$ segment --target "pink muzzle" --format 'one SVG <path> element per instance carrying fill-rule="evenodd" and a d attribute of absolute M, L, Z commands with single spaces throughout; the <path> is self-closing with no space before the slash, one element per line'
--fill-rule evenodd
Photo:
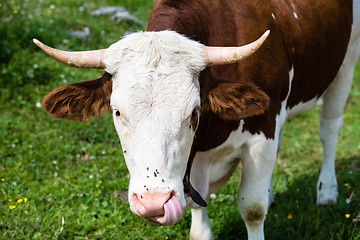
<path fill-rule="evenodd" d="M 170 225 L 174 225 L 182 219 L 184 212 L 182 207 L 177 197 L 171 192 L 164 194 L 155 193 L 153 194 L 148 193 L 140 195 L 134 194 L 132 198 L 133 205 L 137 213 L 145 220 L 151 223 L 160 225 L 165 226 Z"/>

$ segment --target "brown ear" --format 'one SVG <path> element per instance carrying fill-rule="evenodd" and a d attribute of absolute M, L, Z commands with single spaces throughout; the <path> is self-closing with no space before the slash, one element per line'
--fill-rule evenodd
<path fill-rule="evenodd" d="M 233 82 L 217 79 L 219 83 L 216 87 L 210 90 L 208 95 L 210 108 L 213 112 L 225 120 L 240 120 L 249 117 L 262 114 L 266 111 L 269 106 L 270 100 L 267 94 L 256 86 L 250 83 L 244 82 Z"/>
<path fill-rule="evenodd" d="M 112 90 L 112 75 L 106 72 L 102 76 L 96 79 L 73 84 L 60 87 L 54 90 L 45 97 L 42 103 L 43 108 L 52 116 L 58 118 L 63 118 L 80 121 L 87 121 L 101 114 L 105 113 L 106 110 L 109 109 L 110 97 Z"/>

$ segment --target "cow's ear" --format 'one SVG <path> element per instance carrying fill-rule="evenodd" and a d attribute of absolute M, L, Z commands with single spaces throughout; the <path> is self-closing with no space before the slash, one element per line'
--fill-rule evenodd
<path fill-rule="evenodd" d="M 268 109 L 270 100 L 267 94 L 254 85 L 244 82 L 223 82 L 209 92 L 209 104 L 212 111 L 223 119 L 226 120 L 240 120 L 249 117 L 262 114 Z"/>
<path fill-rule="evenodd" d="M 106 112 L 106 110 L 110 108 L 110 97 L 112 90 L 112 77 L 109 73 L 105 72 L 102 76 L 96 79 L 68 85 L 57 88 L 47 95 L 42 102 L 43 108 L 52 116 L 58 118 L 63 118 L 80 121 L 87 121 L 97 116 Z"/>
<path fill-rule="evenodd" d="M 269 106 L 270 100 L 267 94 L 259 88 L 253 84 L 245 82 L 237 82 L 215 78 L 212 76 L 210 81 L 212 81 L 211 87 L 207 91 L 208 96 L 207 103 L 209 109 L 220 117 L 225 120 L 240 120 L 249 117 L 263 114 L 267 110 Z"/>

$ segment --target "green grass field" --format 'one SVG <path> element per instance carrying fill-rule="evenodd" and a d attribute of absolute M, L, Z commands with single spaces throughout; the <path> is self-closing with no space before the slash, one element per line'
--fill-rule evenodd
<path fill-rule="evenodd" d="M 25 0 L 0 0 L 0 179 L 0 239 L 187 239 L 191 223 L 190 210 L 186 210 L 184 220 L 172 227 L 161 227 L 150 225 L 131 213 L 126 197 L 129 176 L 110 114 L 85 123 L 50 118 L 40 106 L 41 99 L 53 89 L 62 85 L 98 77 L 103 71 L 71 68 L 60 64 L 48 57 L 32 43 L 32 38 L 37 38 L 49 45 L 68 50 L 85 50 L 103 48 L 120 39 L 125 32 L 143 30 L 142 26 L 127 22 L 115 23 L 110 21 L 108 16 L 92 17 L 91 12 L 101 6 L 117 5 L 125 7 L 142 22 L 146 23 L 154 2 L 149 0 L 94 1 L 58 0 L 51 1 Z M 358 64 L 354 83 L 345 114 L 345 122 L 339 141 L 336 164 L 339 189 L 338 204 L 324 209 L 318 209 L 315 204 L 316 198 L 316 184 L 321 165 L 322 150 L 318 135 L 320 106 L 289 121 L 285 128 L 283 146 L 276 167 L 274 178 L 275 203 L 270 210 L 265 223 L 265 235 L 270 239 L 360 239 L 360 120 L 360 65 Z M 236 199 L 242 169 L 238 169 L 228 183 L 209 203 L 209 215 L 215 239 L 246 239 L 246 229 L 238 211 L 237 203 L 227 196 L 232 194 Z M 70 37 L 68 33 L 89 27 L 92 33 L 87 41 Z"/>

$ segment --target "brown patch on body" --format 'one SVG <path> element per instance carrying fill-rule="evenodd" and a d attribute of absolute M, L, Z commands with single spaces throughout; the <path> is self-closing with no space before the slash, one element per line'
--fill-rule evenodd
<path fill-rule="evenodd" d="M 219 0 L 207 1 L 189 1 L 160 0 L 155 3 L 148 25 L 147 31 L 174 30 L 207 46 L 242 46 L 257 39 L 261 34 L 270 29 L 270 35 L 261 48 L 250 57 L 236 64 L 220 66 L 213 66 L 202 72 L 199 80 L 202 92 L 210 82 L 202 73 L 208 71 L 213 76 L 242 84 L 246 83 L 256 87 L 270 98 L 269 105 L 265 104 L 261 107 L 250 111 L 256 113 L 242 116 L 245 121 L 243 130 L 255 134 L 264 133 L 266 138 L 274 138 L 276 124 L 275 119 L 281 108 L 281 103 L 289 93 L 289 71 L 294 66 L 294 77 L 287 107 L 292 107 L 300 102 L 304 102 L 322 94 L 333 79 L 339 68 L 345 55 L 350 36 L 352 21 L 352 1 L 336 0 L 321 0 L 314 2 L 310 0 L 300 0 L 288 2 L 273 0 L 262 2 L 258 0 L 228 1 Z M 209 104 L 208 109 L 202 108 L 202 117 L 207 116 L 207 121 L 200 120 L 199 130 L 206 129 L 211 130 L 212 135 L 197 133 L 200 142 L 195 150 L 207 150 L 222 144 L 231 132 L 237 129 L 237 124 L 234 115 L 240 116 L 236 110 L 245 111 L 237 106 L 242 106 L 241 101 L 252 102 L 251 98 L 240 99 L 244 96 L 237 93 L 230 92 L 230 105 L 223 104 L 220 95 L 215 92 L 209 95 L 201 94 L 202 101 Z M 221 86 L 220 93 L 228 90 L 228 86 Z M 208 122 L 220 124 L 211 127 Z M 224 121 L 218 120 L 219 115 Z"/>

